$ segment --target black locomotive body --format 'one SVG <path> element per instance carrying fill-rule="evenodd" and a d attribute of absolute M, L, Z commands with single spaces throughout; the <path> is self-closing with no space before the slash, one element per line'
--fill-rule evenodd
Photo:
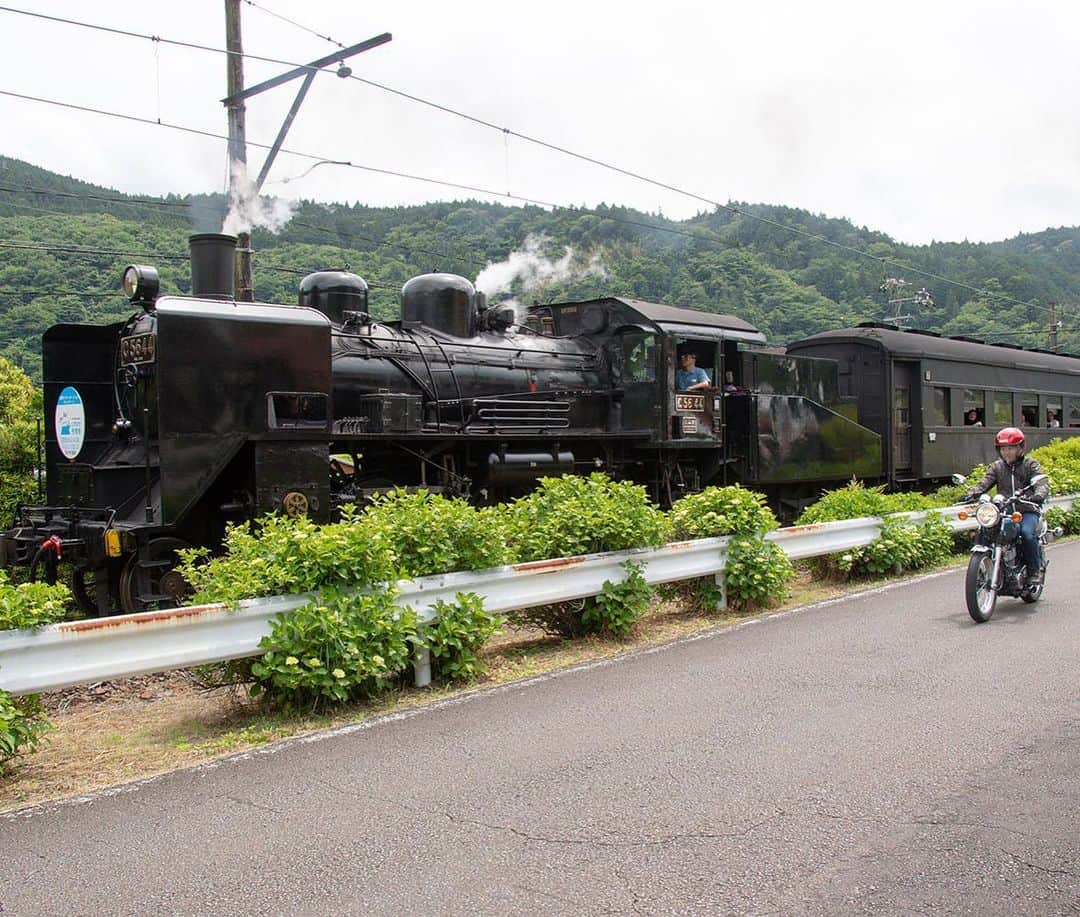
<path fill-rule="evenodd" d="M 947 481 L 952 473 L 965 471 L 994 457 L 993 434 L 1006 425 L 1023 428 L 1030 450 L 1056 438 L 1080 435 L 1080 358 L 963 338 L 951 338 L 924 331 L 904 331 L 881 323 L 865 323 L 856 327 L 824 332 L 787 346 L 790 354 L 831 359 L 838 364 L 840 394 L 857 399 L 859 421 L 882 438 L 881 477 L 895 487 L 927 486 Z"/>
<path fill-rule="evenodd" d="M 193 296 L 157 296 L 152 269 L 129 268 L 124 287 L 142 313 L 112 326 L 57 325 L 44 334 L 47 505 L 22 508 L 14 528 L 0 536 L 0 560 L 29 565 L 34 575 L 54 576 L 58 560 L 73 564 L 75 592 L 89 612 L 134 611 L 174 604 L 185 587 L 173 570 L 179 547 L 220 545 L 226 526 L 276 511 L 328 521 L 338 507 L 394 486 L 417 487 L 493 501 L 528 489 L 541 476 L 597 470 L 645 484 L 662 503 L 711 483 L 743 482 L 796 504 L 834 482 L 881 473 L 880 435 L 858 423 L 855 399 L 841 391 L 835 360 L 765 350 L 763 334 L 741 319 L 619 298 L 532 307 L 487 306 L 466 279 L 447 274 L 422 275 L 404 285 L 400 321 L 376 322 L 367 313 L 367 284 L 353 275 L 329 270 L 304 278 L 297 307 L 233 301 L 230 238 L 213 236 L 192 240 Z M 676 392 L 677 356 L 692 351 L 713 385 L 706 391 Z"/>

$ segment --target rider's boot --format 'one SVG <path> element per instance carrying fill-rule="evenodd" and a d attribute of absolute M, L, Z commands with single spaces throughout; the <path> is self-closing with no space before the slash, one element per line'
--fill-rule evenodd
<path fill-rule="evenodd" d="M 1043 584 L 1044 580 L 1044 569 L 1041 567 L 1033 572 L 1029 570 L 1026 579 L 1026 585 L 1029 587 L 1035 587 Z"/>

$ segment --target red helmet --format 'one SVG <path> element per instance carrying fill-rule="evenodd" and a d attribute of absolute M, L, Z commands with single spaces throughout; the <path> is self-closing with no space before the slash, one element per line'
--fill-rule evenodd
<path fill-rule="evenodd" d="M 1011 427 L 1007 427 L 1000 430 L 995 436 L 995 446 L 1000 451 L 1001 446 L 1016 446 L 1019 450 L 1018 454 L 1022 455 L 1025 448 L 1025 435 L 1019 428 Z"/>

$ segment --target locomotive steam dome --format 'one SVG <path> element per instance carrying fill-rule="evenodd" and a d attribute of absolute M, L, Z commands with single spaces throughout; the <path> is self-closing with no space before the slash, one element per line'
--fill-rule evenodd
<path fill-rule="evenodd" d="M 459 338 L 473 337 L 476 327 L 476 292 L 472 283 L 464 277 L 446 273 L 431 273 L 417 276 L 409 280 L 402 288 L 402 321 L 407 322 L 419 322 L 428 327 Z"/>
<path fill-rule="evenodd" d="M 342 324 L 345 312 L 368 313 L 368 284 L 359 276 L 343 270 L 331 270 L 308 274 L 300 283 L 298 293 L 298 304 L 316 309 L 326 315 L 333 323 Z"/>

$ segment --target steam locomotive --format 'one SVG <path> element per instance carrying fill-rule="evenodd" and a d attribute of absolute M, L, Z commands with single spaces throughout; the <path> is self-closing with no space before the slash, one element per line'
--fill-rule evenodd
<path fill-rule="evenodd" d="M 72 564 L 74 593 L 89 614 L 129 613 L 177 604 L 187 588 L 175 568 L 180 547 L 220 545 L 226 527 L 273 511 L 327 522 L 338 508 L 394 486 L 418 487 L 489 502 L 524 492 L 542 476 L 598 470 L 646 485 L 662 504 L 712 483 L 741 482 L 766 491 L 775 502 L 795 508 L 828 485 L 856 477 L 877 478 L 882 472 L 881 435 L 858 423 L 855 396 L 839 394 L 837 360 L 767 350 L 763 333 L 739 318 L 615 297 L 533 306 L 489 305 L 468 280 L 449 274 L 422 274 L 403 285 L 400 321 L 378 322 L 368 313 L 368 287 L 362 279 L 344 271 L 322 271 L 303 278 L 297 306 L 237 302 L 233 292 L 235 238 L 214 234 L 191 238 L 192 296 L 160 295 L 156 270 L 133 264 L 124 274 L 124 291 L 137 314 L 108 326 L 58 324 L 43 334 L 47 504 L 21 508 L 14 527 L 0 535 L 0 563 L 26 565 L 34 577 L 55 578 L 60 561 Z M 713 384 L 707 391 L 678 392 L 675 383 L 677 360 L 692 351 Z"/>

